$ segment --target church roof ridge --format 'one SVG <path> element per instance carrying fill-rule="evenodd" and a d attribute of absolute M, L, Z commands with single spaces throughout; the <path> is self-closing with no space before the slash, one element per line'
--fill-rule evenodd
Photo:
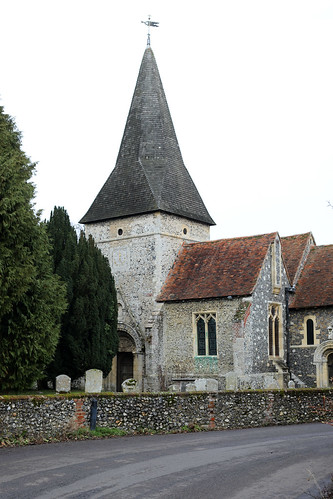
<path fill-rule="evenodd" d="M 258 234 L 245 236 L 237 236 L 225 238 L 221 238 L 212 240 L 205 241 L 201 241 L 190 243 L 184 243 L 185 245 L 204 244 L 210 244 L 219 243 L 222 241 L 232 241 L 250 239 L 258 239 L 263 237 L 279 235 L 278 231 L 274 231 L 274 232 Z"/>
<path fill-rule="evenodd" d="M 152 49 L 149 45 L 144 52 L 115 167 L 80 223 L 91 223 L 140 214 L 162 211 L 211 225 L 215 224 L 208 212 L 192 179 L 184 164 L 156 62 Z"/>

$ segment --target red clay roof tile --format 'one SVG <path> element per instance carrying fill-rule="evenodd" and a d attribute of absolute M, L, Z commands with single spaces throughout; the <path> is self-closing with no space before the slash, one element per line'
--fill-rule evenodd
<path fill-rule="evenodd" d="M 223 297 L 232 296 L 245 296 L 251 294 L 255 286 L 270 244 L 274 242 L 277 232 L 269 234 L 197 243 L 185 244 L 175 262 L 157 299 L 160 302 Z"/>
<path fill-rule="evenodd" d="M 291 299 L 289 307 L 293 309 L 329 306 L 333 306 L 333 244 L 326 246 L 315 246 L 311 249 L 303 270 L 297 284 L 295 294 Z"/>
<path fill-rule="evenodd" d="M 303 256 L 308 246 L 313 241 L 313 237 L 311 232 L 297 235 L 295 235 L 281 238 L 282 253 L 284 261 L 290 281 L 292 285 L 295 283 L 295 278 L 299 267 L 302 261 Z"/>

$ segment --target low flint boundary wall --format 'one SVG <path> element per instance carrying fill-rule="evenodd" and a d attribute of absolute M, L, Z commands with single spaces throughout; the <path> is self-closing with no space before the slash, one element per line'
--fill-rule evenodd
<path fill-rule="evenodd" d="M 24 435 L 36 437 L 55 436 L 68 433 L 81 427 L 89 427 L 91 403 L 93 399 L 97 400 L 97 427 L 119 428 L 131 432 L 146 430 L 161 431 L 176 431 L 186 426 L 208 429 L 227 429 L 316 422 L 333 422 L 333 389 L 309 389 L 307 390 L 223 392 L 215 393 L 200 392 L 190 393 L 180 393 L 100 394 L 77 397 L 68 394 L 51 396 L 0 396 L 0 437 Z"/>

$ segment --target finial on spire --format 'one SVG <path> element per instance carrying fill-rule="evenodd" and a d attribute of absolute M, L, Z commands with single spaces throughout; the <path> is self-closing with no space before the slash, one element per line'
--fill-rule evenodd
<path fill-rule="evenodd" d="M 159 27 L 159 22 L 155 22 L 150 20 L 152 16 L 148 15 L 148 21 L 140 21 L 147 26 L 148 26 L 147 43 L 147 47 L 151 46 L 150 45 L 150 27 Z"/>

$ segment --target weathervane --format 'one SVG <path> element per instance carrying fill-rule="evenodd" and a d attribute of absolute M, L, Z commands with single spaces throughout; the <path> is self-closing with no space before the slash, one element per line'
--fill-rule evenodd
<path fill-rule="evenodd" d="M 147 26 L 148 26 L 147 42 L 147 46 L 150 46 L 150 27 L 159 27 L 159 22 L 155 22 L 150 20 L 152 16 L 148 15 L 148 21 L 140 21 Z"/>

